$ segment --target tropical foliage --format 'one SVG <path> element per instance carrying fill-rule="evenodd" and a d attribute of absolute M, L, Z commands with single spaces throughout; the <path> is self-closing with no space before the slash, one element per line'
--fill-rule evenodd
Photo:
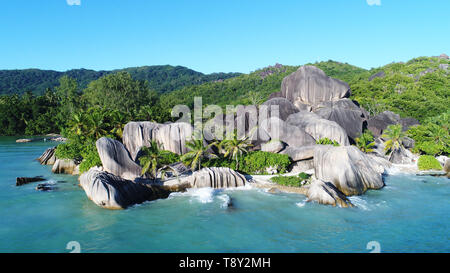
<path fill-rule="evenodd" d="M 427 119 L 423 124 L 412 128 L 408 132 L 409 136 L 415 140 L 415 146 L 413 150 L 414 152 L 419 153 L 431 155 L 438 155 L 442 154 L 446 155 L 450 154 L 450 110 L 438 116 L 431 118 Z"/>
<path fill-rule="evenodd" d="M 272 177 L 270 180 L 273 182 L 283 186 L 294 187 L 301 187 L 309 182 L 311 175 L 310 175 L 303 172 L 296 176 L 280 176 L 282 175 Z"/>
<path fill-rule="evenodd" d="M 340 146 L 340 144 L 336 141 L 332 140 L 328 138 L 321 138 L 317 140 L 316 139 L 316 144 L 321 145 L 327 145 Z"/>
<path fill-rule="evenodd" d="M 374 151 L 374 149 L 373 149 L 375 145 L 374 141 L 374 137 L 370 130 L 365 130 L 361 136 L 355 139 L 356 145 L 362 152 L 366 153 L 370 153 Z"/>
<path fill-rule="evenodd" d="M 442 170 L 442 167 L 438 160 L 434 157 L 429 155 L 423 155 L 419 157 L 418 162 L 418 166 L 419 170 Z"/>
<path fill-rule="evenodd" d="M 402 130 L 402 126 L 401 124 L 398 124 L 394 125 L 389 125 L 382 136 L 381 137 L 386 140 L 384 144 L 385 144 L 385 148 L 384 149 L 385 153 L 389 153 L 399 149 L 403 146 L 402 142 L 402 138 L 406 136 L 406 135 Z"/>

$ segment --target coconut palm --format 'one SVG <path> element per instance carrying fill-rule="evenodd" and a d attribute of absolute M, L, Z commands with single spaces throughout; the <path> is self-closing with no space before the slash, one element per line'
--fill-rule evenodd
<path fill-rule="evenodd" d="M 402 138 L 406 136 L 406 134 L 402 131 L 402 127 L 401 123 L 396 125 L 392 125 L 388 126 L 384 133 L 381 137 L 384 139 L 386 139 L 384 151 L 387 153 L 395 151 L 403 147 L 402 142 Z"/>
<path fill-rule="evenodd" d="M 355 139 L 356 143 L 356 145 L 362 152 L 366 153 L 370 153 L 374 151 L 374 145 L 375 147 L 374 139 L 373 135 L 369 132 L 371 131 L 366 130 L 361 136 Z"/>
<path fill-rule="evenodd" d="M 160 148 L 157 142 L 153 140 L 151 141 L 149 147 L 145 146 L 141 148 L 140 153 L 139 161 L 142 168 L 141 175 L 149 175 L 152 179 L 156 179 L 161 173 L 161 178 L 164 179 L 166 170 L 170 169 L 176 174 L 178 174 L 176 170 L 170 166 L 161 164 L 164 159 L 161 152 Z"/>
<path fill-rule="evenodd" d="M 86 126 L 85 123 L 85 116 L 82 111 L 77 113 L 75 113 L 72 115 L 72 119 L 69 124 L 70 128 L 70 132 L 74 133 L 74 134 L 79 136 L 85 133 Z"/>
<path fill-rule="evenodd" d="M 117 137 L 122 138 L 123 136 L 123 130 L 125 126 L 129 121 L 130 120 L 129 115 L 126 114 L 117 110 L 114 111 L 113 111 L 109 114 L 111 121 L 112 125 L 113 123 L 113 128 L 111 131 L 111 133 L 115 134 Z"/>
<path fill-rule="evenodd" d="M 92 137 L 95 139 L 97 139 L 108 134 L 108 132 L 107 128 L 109 127 L 109 122 L 105 121 L 104 116 L 101 112 L 97 111 L 93 111 L 87 115 L 86 114 L 87 134 L 88 137 Z"/>
<path fill-rule="evenodd" d="M 209 152 L 212 147 L 217 145 L 216 141 L 207 145 L 204 145 L 204 141 L 203 138 L 194 138 L 190 141 L 186 143 L 186 147 L 190 149 L 191 150 L 182 156 L 181 155 L 181 160 L 185 163 L 190 166 L 192 170 L 201 169 L 201 163 L 203 159 L 209 156 L 215 157 L 215 155 L 214 155 Z"/>
<path fill-rule="evenodd" d="M 219 145 L 220 149 L 224 152 L 224 157 L 228 157 L 232 160 L 236 160 L 236 169 L 239 169 L 239 160 L 242 156 L 243 154 L 248 152 L 248 148 L 252 146 L 252 145 L 248 137 L 246 137 L 238 138 L 236 131 L 231 135 L 231 137 L 224 139 Z"/>

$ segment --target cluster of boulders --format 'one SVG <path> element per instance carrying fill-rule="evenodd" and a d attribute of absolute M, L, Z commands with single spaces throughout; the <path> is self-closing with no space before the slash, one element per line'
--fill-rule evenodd
<path fill-rule="evenodd" d="M 51 147 L 53 148 L 48 148 L 37 160 L 43 165 L 53 165 L 52 168 L 52 172 L 58 174 L 62 174 L 79 175 L 80 173 L 79 166 L 79 162 L 73 159 L 61 159 L 57 158 L 55 154 L 56 150 L 56 147 Z"/>
<path fill-rule="evenodd" d="M 231 119 L 226 115 L 217 115 L 207 123 L 206 128 L 220 124 L 226 128 L 231 125 L 235 128 L 240 124 L 244 126 L 245 134 L 256 133 L 257 137 L 252 139 L 255 149 L 276 153 L 288 154 L 294 163 L 291 167 L 292 172 L 314 170 L 314 176 L 311 184 L 307 186 L 306 193 L 309 199 L 324 204 L 346 206 L 353 206 L 346 196 L 362 194 L 369 189 L 379 189 L 384 186 L 383 175 L 390 164 L 383 152 L 372 154 L 365 154 L 351 144 L 367 129 L 371 130 L 377 138 L 377 147 L 383 149 L 383 141 L 380 137 L 388 125 L 401 123 L 405 129 L 418 123 L 411 119 L 402 119 L 396 114 L 387 111 L 373 118 L 355 102 L 349 99 L 351 92 L 348 83 L 328 77 L 323 71 L 313 66 L 303 66 L 283 80 L 280 92 L 272 94 L 263 106 L 279 106 L 279 113 L 268 110 L 266 120 L 257 120 L 243 108 L 237 108 Z M 92 169 L 80 176 L 80 183 L 89 198 L 99 206 L 111 209 L 121 209 L 137 203 L 167 197 L 171 192 L 200 187 L 225 188 L 245 186 L 246 178 L 237 172 L 228 168 L 205 168 L 195 172 L 183 171 L 164 181 L 156 179 L 150 180 L 142 175 L 142 169 L 139 163 L 139 152 L 143 146 L 149 146 L 154 141 L 159 144 L 161 149 L 170 151 L 180 155 L 189 151 L 186 145 L 194 132 L 191 124 L 181 122 L 161 124 L 153 122 L 129 122 L 124 129 L 122 142 L 106 138 L 99 139 L 96 145 L 103 167 Z M 39 160 L 44 164 L 53 164 L 56 169 L 76 169 L 71 163 L 59 160 L 54 157 L 54 150 L 49 149 Z M 397 162 L 409 156 L 403 149 L 393 156 Z M 317 142 L 326 138 L 340 145 L 316 145 Z M 217 132 L 213 130 L 205 133 L 205 142 L 213 138 Z M 262 106 L 253 106 L 257 109 Z"/>

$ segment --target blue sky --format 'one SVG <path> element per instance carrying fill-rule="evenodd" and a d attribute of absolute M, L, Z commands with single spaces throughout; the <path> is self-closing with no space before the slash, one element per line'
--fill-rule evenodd
<path fill-rule="evenodd" d="M 0 0 L 0 69 L 42 68 L 62 71 L 74 68 L 105 70 L 136 66 L 164 64 L 181 65 L 206 73 L 217 72 L 248 72 L 277 63 L 296 65 L 330 59 L 349 63 L 366 68 L 376 67 L 395 61 L 405 61 L 417 56 L 431 56 L 445 53 L 450 54 L 450 1 L 446 0 L 308 0 L 275 1 L 261 0 L 53 0 Z M 67 2 L 76 2 L 72 6 Z"/>

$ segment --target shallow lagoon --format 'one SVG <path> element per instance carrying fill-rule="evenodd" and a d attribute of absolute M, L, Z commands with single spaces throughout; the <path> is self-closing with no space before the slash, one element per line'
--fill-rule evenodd
<path fill-rule="evenodd" d="M 0 252 L 70 252 L 66 248 L 67 242 L 76 241 L 80 243 L 82 252 L 370 252 L 366 247 L 369 241 L 379 241 L 382 252 L 450 252 L 450 184 L 448 179 L 397 174 L 386 178 L 386 187 L 378 191 L 370 191 L 363 196 L 351 197 L 352 202 L 359 207 L 348 209 L 336 208 L 305 202 L 305 196 L 293 194 L 270 194 L 258 189 L 218 190 L 202 189 L 181 194 L 174 194 L 167 199 L 144 203 L 123 211 L 112 211 L 101 209 L 88 200 L 83 191 L 78 185 L 77 177 L 51 174 L 50 166 L 41 166 L 35 159 L 48 147 L 57 145 L 49 142 L 15 143 L 15 138 L 1 137 L 0 142 Z M 19 176 L 33 176 L 42 175 L 50 181 L 55 182 L 58 189 L 50 192 L 35 191 L 36 183 L 16 188 L 14 179 Z M 233 208 L 225 207 L 228 198 L 232 198 Z"/>

